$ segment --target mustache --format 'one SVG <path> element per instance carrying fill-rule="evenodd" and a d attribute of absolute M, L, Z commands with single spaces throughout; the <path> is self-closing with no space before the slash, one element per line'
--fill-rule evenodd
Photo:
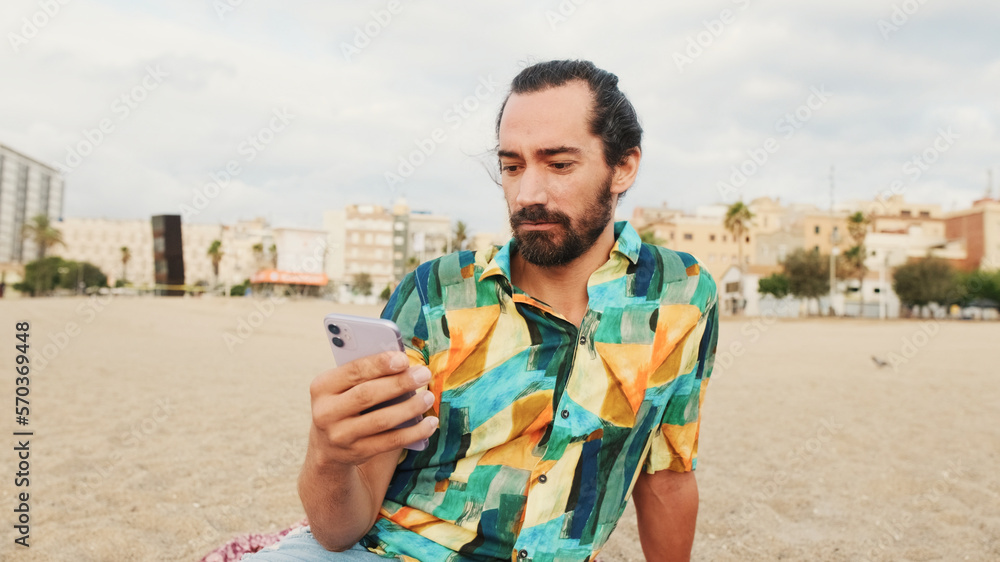
<path fill-rule="evenodd" d="M 515 228 L 527 222 L 532 223 L 540 222 L 557 223 L 562 225 L 567 228 L 571 225 L 571 221 L 567 214 L 557 211 L 551 211 L 540 205 L 534 206 L 526 207 L 511 215 L 510 220 L 511 226 Z"/>

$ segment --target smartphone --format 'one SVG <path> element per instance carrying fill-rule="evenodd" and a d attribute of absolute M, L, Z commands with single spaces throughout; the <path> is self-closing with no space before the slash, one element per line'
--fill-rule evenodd
<path fill-rule="evenodd" d="M 333 313 L 324 317 L 324 332 L 331 346 L 336 363 L 340 366 L 360 358 L 387 351 L 404 351 L 400 331 L 393 321 Z M 416 394 L 411 391 L 394 399 L 376 405 L 361 413 L 367 413 L 383 407 L 403 402 Z M 429 439 L 425 439 L 405 446 L 405 448 L 416 451 L 424 450 L 428 445 Z M 397 428 L 408 427 L 420 422 L 424 416 L 420 415 L 401 424 Z"/>

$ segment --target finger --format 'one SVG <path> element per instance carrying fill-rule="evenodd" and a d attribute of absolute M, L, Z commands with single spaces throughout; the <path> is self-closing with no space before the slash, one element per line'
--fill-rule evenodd
<path fill-rule="evenodd" d="M 415 366 L 400 374 L 387 376 L 362 383 L 339 394 L 314 394 L 312 400 L 313 423 L 320 428 L 332 427 L 344 420 L 365 414 L 368 409 L 387 402 L 395 403 L 406 399 L 406 395 L 426 385 L 432 376 L 430 372 L 425 366 Z M 425 407 L 417 413 L 426 411 Z"/>
<path fill-rule="evenodd" d="M 420 416 L 429 410 L 434 402 L 434 395 L 428 391 L 421 391 L 397 404 L 383 407 L 360 416 L 344 420 L 339 428 L 353 440 L 361 440 L 365 438 L 387 432 Z"/>
<path fill-rule="evenodd" d="M 410 369 L 403 373 L 365 382 L 351 388 L 340 395 L 344 398 L 343 408 L 347 411 L 356 414 L 387 401 L 392 401 L 413 391 L 427 384 L 431 378 L 431 372 L 424 366 L 418 366 Z"/>
<path fill-rule="evenodd" d="M 373 456 L 385 452 L 399 450 L 406 446 L 431 437 L 438 428 L 439 422 L 437 417 L 429 416 L 412 426 L 399 429 L 395 429 L 372 436 L 359 441 L 356 445 L 358 449 L 364 451 L 368 455 Z"/>
<path fill-rule="evenodd" d="M 409 359 L 404 352 L 397 351 L 389 351 L 361 358 L 338 367 L 324 372 L 315 378 L 310 385 L 310 391 L 313 397 L 323 394 L 336 394 L 341 393 L 363 382 L 376 379 L 391 374 L 399 373 L 409 368 Z"/>

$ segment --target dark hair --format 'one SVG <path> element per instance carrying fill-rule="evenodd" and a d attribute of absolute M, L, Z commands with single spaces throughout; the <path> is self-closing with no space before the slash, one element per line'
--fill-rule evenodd
<path fill-rule="evenodd" d="M 605 159 L 608 166 L 613 168 L 620 164 L 631 149 L 640 147 L 642 132 L 635 109 L 618 87 L 618 77 L 614 74 L 598 68 L 591 61 L 577 60 L 559 60 L 539 63 L 524 69 L 512 80 L 510 92 L 502 104 L 497 118 L 496 127 L 498 137 L 504 109 L 510 94 L 532 93 L 563 85 L 572 80 L 581 80 L 587 84 L 593 96 L 594 101 L 590 123 L 590 131 L 602 140 Z"/>

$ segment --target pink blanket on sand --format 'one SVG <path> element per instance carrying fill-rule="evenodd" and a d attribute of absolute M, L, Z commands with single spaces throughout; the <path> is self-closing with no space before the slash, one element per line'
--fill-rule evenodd
<path fill-rule="evenodd" d="M 277 533 L 256 533 L 239 536 L 234 538 L 222 546 L 203 557 L 200 562 L 238 562 L 245 553 L 254 553 L 276 542 L 293 530 L 308 524 L 307 520 L 303 520 L 288 528 Z"/>

